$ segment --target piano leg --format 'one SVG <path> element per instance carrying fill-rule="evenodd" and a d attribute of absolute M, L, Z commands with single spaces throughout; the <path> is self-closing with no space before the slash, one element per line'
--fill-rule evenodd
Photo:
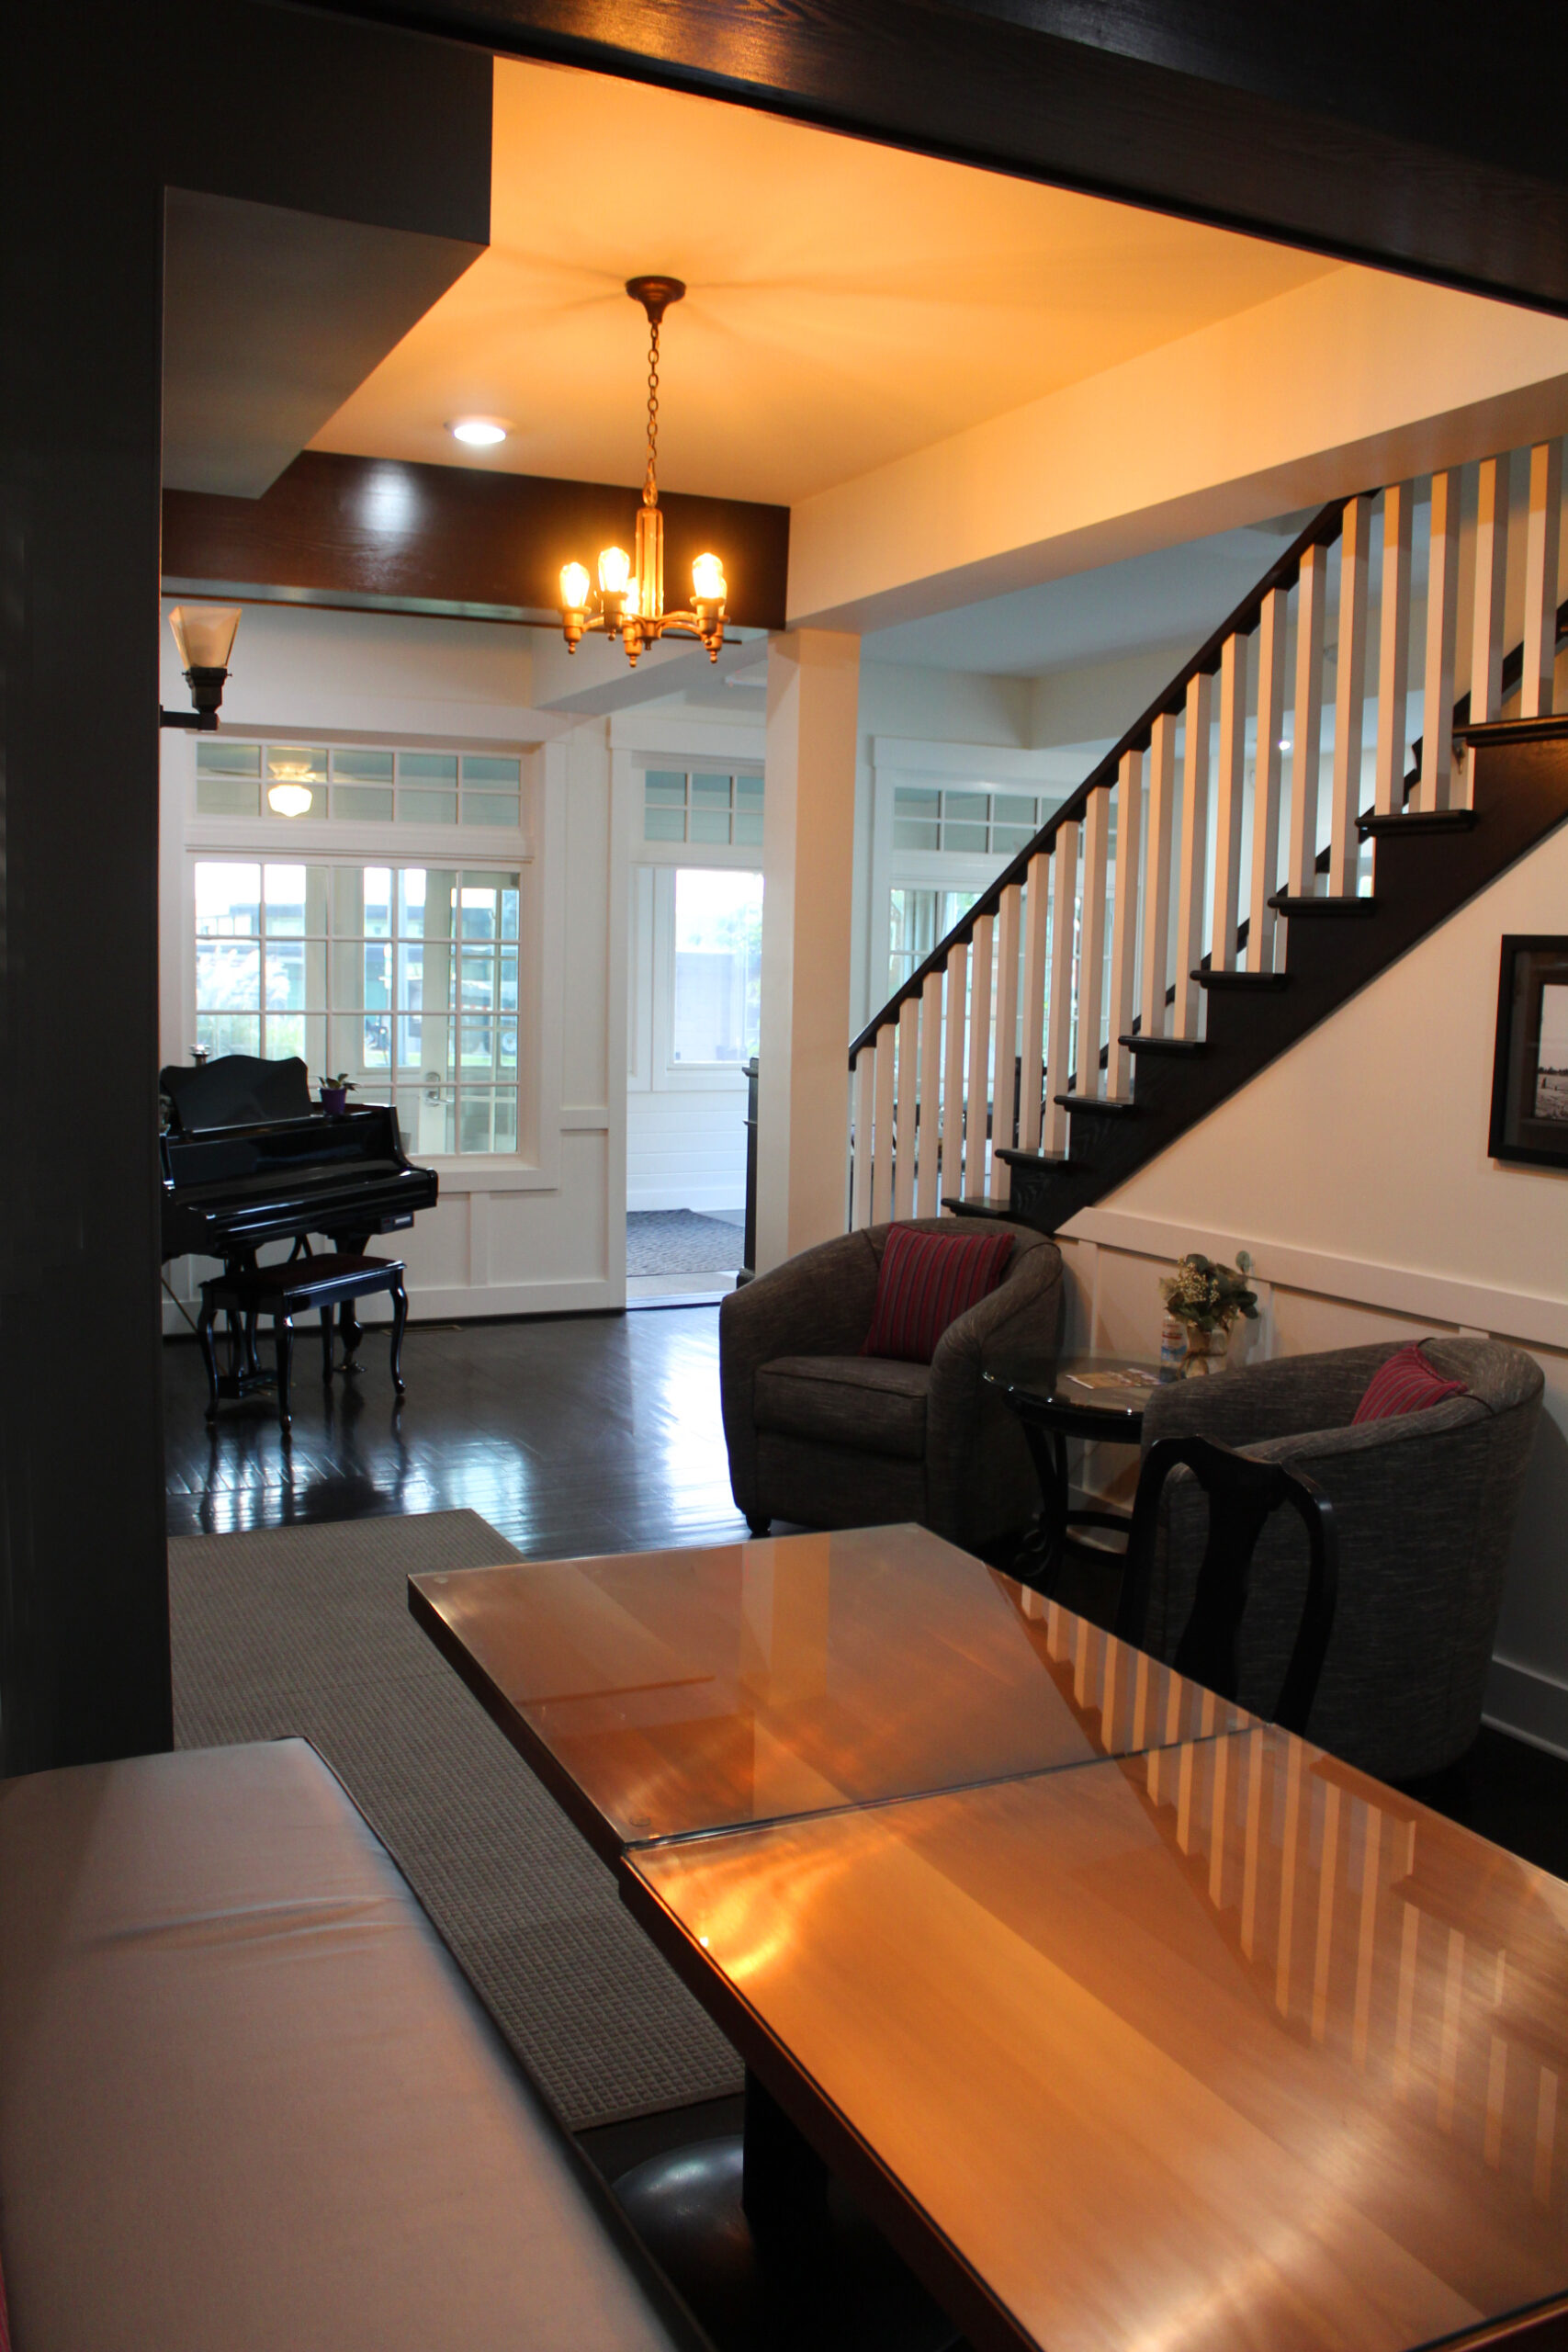
<path fill-rule="evenodd" d="M 357 1359 L 362 1332 L 353 1300 L 344 1300 L 339 1308 L 340 1328 L 344 1354 L 343 1371 L 346 1374 L 356 1374 L 360 1369 Z M 351 1233 L 335 1233 L 331 1236 L 334 1250 L 349 1255 L 364 1256 L 370 1238 L 368 1231 L 355 1231 Z"/>
<path fill-rule="evenodd" d="M 324 1383 L 330 1385 L 333 1369 L 333 1308 L 329 1304 L 319 1310 L 322 1355 L 322 1378 Z"/>
<path fill-rule="evenodd" d="M 291 1317 L 277 1312 L 273 1318 L 276 1348 L 277 1398 L 280 1427 L 285 1433 L 290 1430 L 291 1423 L 289 1387 L 293 1334 Z"/>
<path fill-rule="evenodd" d="M 219 1374 L 213 1330 L 216 1311 L 209 1297 L 206 1294 L 204 1285 L 204 1298 L 197 1335 L 209 1383 L 209 1400 L 205 1416 L 209 1422 L 217 1420 L 219 1406 Z"/>
<path fill-rule="evenodd" d="M 400 1399 L 406 1391 L 400 1370 L 400 1355 L 408 1312 L 406 1289 L 400 1282 L 391 1290 L 392 1325 L 390 1349 L 390 1366 L 392 1382 L 396 1395 Z"/>

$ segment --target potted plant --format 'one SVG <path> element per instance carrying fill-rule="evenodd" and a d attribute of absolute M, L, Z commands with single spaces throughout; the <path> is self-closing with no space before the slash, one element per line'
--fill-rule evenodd
<path fill-rule="evenodd" d="M 1162 1351 L 1162 1365 L 1174 1351 L 1173 1342 L 1185 1342 L 1179 1371 L 1183 1377 L 1223 1370 L 1231 1330 L 1238 1318 L 1257 1319 L 1258 1299 L 1248 1282 L 1254 1261 L 1245 1250 L 1237 1254 L 1235 1269 L 1218 1264 L 1201 1253 L 1190 1252 L 1179 1261 L 1174 1274 L 1161 1279 L 1161 1289 L 1166 1304 L 1166 1330 Z"/>
<path fill-rule="evenodd" d="M 355 1082 L 344 1072 L 334 1075 L 323 1075 L 320 1084 L 320 1098 L 323 1110 L 330 1115 L 342 1115 L 347 1111 L 347 1093 L 355 1089 Z"/>

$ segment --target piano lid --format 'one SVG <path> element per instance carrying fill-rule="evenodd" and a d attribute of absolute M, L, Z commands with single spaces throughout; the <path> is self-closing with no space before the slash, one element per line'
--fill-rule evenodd
<path fill-rule="evenodd" d="M 312 1116 L 306 1062 L 297 1056 L 276 1061 L 233 1053 L 205 1064 L 165 1067 L 160 1073 L 160 1088 L 171 1105 L 173 1133 L 187 1135 L 242 1124 L 283 1122 Z"/>

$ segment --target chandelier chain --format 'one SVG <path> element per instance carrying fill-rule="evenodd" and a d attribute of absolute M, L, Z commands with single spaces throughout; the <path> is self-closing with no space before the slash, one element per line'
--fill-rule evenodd
<path fill-rule="evenodd" d="M 656 462 L 659 406 L 659 360 L 660 325 L 656 320 L 650 322 L 650 335 L 648 403 L 648 454 L 643 502 L 646 506 L 657 504 Z"/>

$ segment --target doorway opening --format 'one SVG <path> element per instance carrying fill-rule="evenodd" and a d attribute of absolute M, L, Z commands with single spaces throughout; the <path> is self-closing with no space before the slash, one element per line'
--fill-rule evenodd
<path fill-rule="evenodd" d="M 695 768 L 648 770 L 643 778 L 643 836 L 631 868 L 628 1009 L 626 1270 L 628 1304 L 720 1296 L 735 1286 L 744 1255 L 749 1063 L 756 1054 L 760 1000 L 762 879 L 761 866 L 761 775 Z"/>

